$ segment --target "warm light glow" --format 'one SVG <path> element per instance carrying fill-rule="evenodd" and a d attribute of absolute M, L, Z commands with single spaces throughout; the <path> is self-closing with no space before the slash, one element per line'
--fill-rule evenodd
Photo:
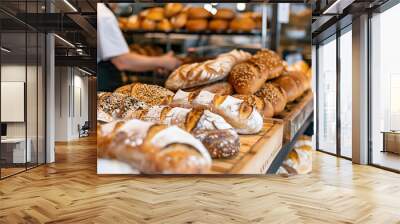
<path fill-rule="evenodd" d="M 68 5 L 73 11 L 78 12 L 78 11 L 68 0 L 64 0 L 64 3 Z"/>
<path fill-rule="evenodd" d="M 244 11 L 246 8 L 246 3 L 237 3 L 236 7 L 238 11 Z"/>
<path fill-rule="evenodd" d="M 7 53 L 10 53 L 11 51 L 5 48 L 2 47 L 0 48 L 2 52 L 3 51 Z"/>
<path fill-rule="evenodd" d="M 53 35 L 59 39 L 59 40 L 63 41 L 63 42 L 71 47 L 75 48 L 75 45 L 74 45 L 65 39 L 60 36 L 56 34 Z"/>

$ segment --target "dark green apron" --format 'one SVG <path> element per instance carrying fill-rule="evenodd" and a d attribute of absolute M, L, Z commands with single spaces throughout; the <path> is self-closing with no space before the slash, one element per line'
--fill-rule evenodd
<path fill-rule="evenodd" d="M 97 87 L 97 91 L 107 92 L 111 92 L 113 91 L 124 84 L 122 80 L 121 72 L 109 61 L 102 61 L 98 63 Z"/>

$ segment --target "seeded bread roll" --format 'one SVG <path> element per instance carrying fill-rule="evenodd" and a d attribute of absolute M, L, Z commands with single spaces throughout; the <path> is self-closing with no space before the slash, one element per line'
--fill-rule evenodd
<path fill-rule="evenodd" d="M 221 82 L 219 82 L 203 86 L 196 87 L 187 89 L 184 91 L 188 91 L 192 92 L 197 91 L 202 91 L 202 90 L 221 95 L 232 95 L 233 93 L 233 88 L 231 84 L 225 81 Z"/>
<path fill-rule="evenodd" d="M 266 80 L 278 77 L 285 69 L 284 63 L 276 53 L 272 51 L 264 49 L 258 52 L 249 59 L 248 60 L 234 66 L 230 73 L 229 77 L 229 81 L 232 85 L 237 93 L 250 95 L 254 93 L 259 90 Z"/>
<path fill-rule="evenodd" d="M 284 71 L 286 67 L 285 68 L 285 63 L 276 52 L 272 51 L 268 49 L 264 49 L 262 50 L 257 52 L 254 56 L 249 59 L 249 61 L 257 66 L 263 74 L 265 76 L 267 76 L 267 80 L 276 78 L 280 76 Z"/>
<path fill-rule="evenodd" d="M 288 102 L 292 102 L 293 101 L 297 98 L 302 95 L 303 91 L 302 90 L 303 87 L 298 85 L 294 79 L 293 77 L 285 75 L 286 76 L 282 76 L 272 81 L 272 85 L 273 84 L 277 86 L 280 86 L 285 92 L 286 93 Z"/>
<path fill-rule="evenodd" d="M 175 126 L 169 126 L 136 120 L 130 120 L 128 121 L 118 121 L 98 126 L 97 139 L 98 157 L 105 159 L 112 159 L 124 162 L 143 173 L 178 174 L 195 174 L 208 172 L 211 166 L 211 158 L 207 150 L 200 141 L 196 139 L 189 133 Z"/>
<path fill-rule="evenodd" d="M 271 102 L 265 98 L 263 99 L 255 95 L 246 95 L 235 94 L 233 97 L 244 100 L 246 102 L 250 105 L 254 106 L 260 113 L 263 117 L 264 118 L 272 118 L 274 115 L 274 108 Z"/>
<path fill-rule="evenodd" d="M 257 66 L 252 63 L 245 61 L 234 66 L 231 71 L 228 79 L 231 84 L 234 88 L 237 93 L 249 95 L 253 94 L 260 89 L 267 79 L 267 76 L 262 74 Z"/>
<path fill-rule="evenodd" d="M 266 99 L 271 102 L 274 109 L 274 115 L 276 115 L 284 110 L 287 103 L 287 98 L 286 94 L 283 89 L 272 84 L 267 82 L 263 86 L 260 90 L 255 93 L 255 95 L 263 99 Z"/>

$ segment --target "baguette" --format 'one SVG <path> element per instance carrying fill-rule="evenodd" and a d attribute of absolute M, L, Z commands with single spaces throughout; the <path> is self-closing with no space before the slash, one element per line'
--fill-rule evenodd
<path fill-rule="evenodd" d="M 172 100 L 171 104 L 186 107 L 204 107 L 213 112 L 218 114 L 224 118 L 228 123 L 232 125 L 239 134 L 251 134 L 258 133 L 262 128 L 263 124 L 263 120 L 261 115 L 255 108 L 244 101 L 233 97 L 228 95 L 218 95 L 207 91 L 195 92 L 187 92 L 180 90 L 175 94 Z"/>
<path fill-rule="evenodd" d="M 207 85 L 196 87 L 191 88 L 184 90 L 187 91 L 191 92 L 194 91 L 202 91 L 202 90 L 211 92 L 216 94 L 223 95 L 229 95 L 233 94 L 233 88 L 231 84 L 225 81 L 221 81 L 223 82 L 219 82 Z"/>
<path fill-rule="evenodd" d="M 216 59 L 210 60 L 200 63 L 186 64 L 181 66 L 174 71 L 168 78 L 165 84 L 166 88 L 172 90 L 185 89 L 189 88 L 203 85 L 215 82 L 223 79 L 228 76 L 229 73 L 234 65 L 248 59 L 251 55 L 248 53 L 243 51 L 233 50 L 231 52 L 219 55 Z"/>
<path fill-rule="evenodd" d="M 142 173 L 177 174 L 195 174 L 208 172 L 211 166 L 211 157 L 201 142 L 185 131 L 175 126 L 166 127 L 168 126 L 137 120 L 131 120 L 127 121 L 118 121 L 102 125 L 99 125 L 97 134 L 98 158 L 114 159 L 128 164 Z"/>
<path fill-rule="evenodd" d="M 167 106 L 153 106 L 144 113 L 135 113 L 128 118 L 136 118 L 151 122 L 160 123 L 167 125 L 176 125 L 186 131 L 191 133 L 203 143 L 213 158 L 230 158 L 235 156 L 238 154 L 240 147 L 239 137 L 232 127 L 222 117 L 207 110 L 201 109 L 191 109 L 175 107 L 174 108 Z"/>

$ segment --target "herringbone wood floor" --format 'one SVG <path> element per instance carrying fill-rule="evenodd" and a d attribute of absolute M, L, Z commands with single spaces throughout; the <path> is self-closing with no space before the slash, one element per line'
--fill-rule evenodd
<path fill-rule="evenodd" d="M 349 161 L 340 159 L 320 153 L 316 153 L 313 174 L 287 178 L 275 176 L 181 177 L 96 176 L 96 147 L 94 138 L 88 138 L 82 141 L 57 146 L 57 162 L 51 165 L 43 166 L 19 175 L 0 181 L 0 223 L 184 223 L 333 223 L 400 223 L 400 175 L 365 166 L 352 165 Z"/>

